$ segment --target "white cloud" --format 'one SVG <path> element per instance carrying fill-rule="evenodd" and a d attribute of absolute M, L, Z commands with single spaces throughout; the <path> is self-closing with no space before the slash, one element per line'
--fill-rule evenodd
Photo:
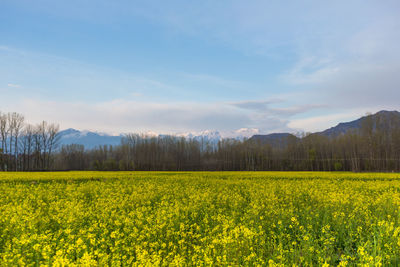
<path fill-rule="evenodd" d="M 59 122 L 62 128 L 74 128 L 96 130 L 111 132 L 145 132 L 151 130 L 157 132 L 169 133 L 187 131 L 196 131 L 208 129 L 213 129 L 230 130 L 238 128 L 237 125 L 246 125 L 252 122 L 250 118 L 247 114 L 242 114 L 228 105 L 216 103 L 210 104 L 188 103 L 162 103 L 120 100 L 91 104 L 85 103 L 55 102 L 36 100 L 24 100 L 11 108 L 26 115 L 29 121 L 38 122 L 43 119 L 50 121 Z"/>
<path fill-rule="evenodd" d="M 273 105 L 285 103 L 284 99 L 271 99 L 269 100 L 243 101 L 239 102 L 231 103 L 231 105 L 241 109 L 254 111 L 260 114 L 275 115 L 281 118 L 285 118 L 308 112 L 309 111 L 326 107 L 326 105 L 318 104 L 308 104 L 294 105 L 283 107 L 273 107 Z"/>
<path fill-rule="evenodd" d="M 250 1 L 230 0 L 214 1 L 210 0 L 198 1 L 178 1 L 174 0 L 163 2 L 151 0 L 135 2 L 124 0 L 119 1 L 93 0 L 84 1 L 72 0 L 64 3 L 46 0 L 37 0 L 34 4 L 30 4 L 25 1 L 21 7 L 51 14 L 58 17 L 65 17 L 98 24 L 107 23 L 117 27 L 133 17 L 137 17 L 151 21 L 153 24 L 157 24 L 169 34 L 195 36 L 211 42 L 219 42 L 250 54 L 265 54 L 276 58 L 288 57 L 285 53 L 277 54 L 280 48 L 294 45 L 317 47 L 333 39 L 340 40 L 351 35 L 358 29 L 371 21 L 379 21 L 388 16 L 392 17 L 397 15 L 399 7 L 398 1 L 386 1 L 382 3 L 378 1 L 363 0 L 345 1 L 295 1 L 285 5 L 279 1 L 266 1 L 260 0 Z M 92 8 L 95 3 L 96 8 Z"/>
<path fill-rule="evenodd" d="M 276 99 L 272 99 L 270 100 L 257 100 L 243 101 L 231 103 L 231 105 L 242 109 L 252 110 L 261 111 L 266 111 L 270 110 L 270 105 L 276 103 L 282 102 L 284 100 Z"/>
<path fill-rule="evenodd" d="M 379 111 L 379 107 L 367 110 L 363 108 L 350 109 L 346 111 L 334 111 L 330 114 L 322 115 L 310 115 L 300 118 L 296 118 L 297 113 L 290 115 L 284 110 L 282 114 L 274 113 L 243 112 L 240 108 L 234 107 L 228 103 L 201 104 L 197 103 L 164 103 L 118 100 L 94 104 L 63 102 L 53 102 L 29 99 L 25 99 L 16 105 L 9 106 L 7 111 L 16 111 L 24 114 L 29 122 L 37 123 L 43 120 L 59 123 L 62 129 L 69 128 L 74 128 L 82 130 L 100 131 L 115 134 L 132 132 L 141 133 L 147 133 L 151 132 L 165 134 L 176 134 L 184 132 L 199 132 L 207 130 L 218 130 L 223 137 L 233 137 L 238 136 L 249 137 L 255 134 L 264 134 L 276 132 L 289 132 L 293 133 L 302 131 L 311 132 L 324 130 L 334 126 L 338 123 L 354 120 L 364 115 L 368 111 L 373 113 Z"/>
<path fill-rule="evenodd" d="M 12 110 L 16 107 L 34 120 L 46 119 L 60 122 L 63 127 L 87 128 L 111 132 L 152 130 L 161 132 L 215 129 L 230 132 L 238 128 L 255 129 L 262 133 L 298 129 L 313 131 L 328 128 L 340 121 L 355 119 L 369 111 L 377 111 L 381 109 L 399 109 L 400 87 L 400 38 L 399 1 L 380 2 L 364 0 L 323 2 L 317 1 L 296 2 L 289 5 L 264 1 L 245 2 L 241 1 L 203 1 L 195 4 L 175 1 L 160 4 L 150 0 L 135 6 L 118 3 L 111 5 L 112 9 L 94 9 L 88 0 L 86 4 L 65 6 L 68 10 L 64 16 L 76 16 L 96 21 L 113 17 L 113 22 L 134 15 L 144 17 L 160 25 L 172 34 L 194 36 L 203 40 L 239 50 L 252 56 L 262 54 L 274 58 L 278 68 L 292 64 L 280 77 L 285 83 L 282 88 L 292 92 L 297 91 L 297 96 L 286 97 L 280 103 L 273 100 L 247 100 L 231 102 L 252 94 L 244 94 L 242 89 L 248 85 L 240 80 L 233 81 L 207 74 L 177 74 L 171 79 L 145 78 L 126 73 L 91 66 L 61 58 L 17 53 L 1 70 L 7 78 L 3 84 L 10 80 L 17 80 L 26 86 L 24 80 L 8 76 L 15 73 L 35 83 L 37 89 L 32 95 L 53 96 L 64 101 L 53 102 L 43 99 L 9 104 Z M 47 12 L 64 12 L 63 6 L 47 0 L 41 0 L 42 4 L 36 8 L 48 7 Z M 117 97 L 121 98 L 128 95 L 135 100 L 106 100 Z M 175 99 L 186 95 L 185 102 L 169 102 Z M 102 102 L 77 103 L 77 99 Z M 14 59 L 20 60 L 20 64 L 10 67 Z M 237 90 L 240 97 L 228 98 Z M 9 83 L 7 88 L 18 88 L 17 84 Z M 11 51 L 7 46 L 0 46 L 0 50 Z M 219 100 L 212 99 L 220 91 Z M 100 1 L 102 6 L 107 6 L 106 1 Z M 207 102 L 200 103 L 202 95 Z M 29 95 L 30 88 L 24 88 Z M 162 102 L 158 96 L 165 97 Z M 9 101 L 3 99 L 2 105 Z M 7 71 L 13 67 L 13 73 Z M 275 81 L 266 79 L 266 83 Z M 266 59 L 261 57 L 256 62 Z M 322 112 L 328 115 L 317 115 Z"/>
<path fill-rule="evenodd" d="M 306 56 L 299 59 L 297 63 L 286 73 L 281 76 L 282 80 L 294 85 L 311 84 L 322 84 L 328 80 L 333 76 L 340 71 L 340 67 L 335 65 L 330 59 L 326 58 L 320 58 L 313 56 Z"/>
<path fill-rule="evenodd" d="M 11 111 L 16 111 L 24 114 L 30 122 L 37 123 L 43 120 L 60 123 L 61 128 L 73 128 L 100 131 L 111 133 L 132 132 L 146 132 L 151 131 L 162 133 L 197 132 L 207 130 L 217 130 L 227 137 L 235 135 L 248 136 L 258 133 L 266 133 L 287 131 L 294 132 L 288 126 L 291 116 L 304 112 L 301 108 L 275 110 L 260 112 L 256 110 L 246 110 L 233 106 L 229 103 L 218 102 L 212 103 L 183 102 L 167 103 L 120 99 L 97 103 L 46 101 L 35 99 L 25 99 L 16 104 L 5 106 Z"/>
<path fill-rule="evenodd" d="M 352 110 L 356 109 L 366 111 L 385 109 L 399 109 L 400 105 L 397 100 L 400 96 L 400 63 L 400 49 L 400 33 L 398 29 L 400 25 L 398 18 L 399 4 L 394 2 L 387 5 L 377 5 L 371 14 L 370 20 L 354 30 L 353 34 L 345 36 L 345 38 L 333 38 L 330 42 L 322 43 L 315 47 L 307 45 L 299 52 L 297 62 L 280 78 L 288 84 L 298 86 L 302 88 L 308 88 L 309 93 L 305 96 L 317 103 L 325 104 L 331 108 L 331 114 L 339 109 L 341 114 L 346 111 L 351 114 Z M 303 122 L 308 125 L 308 120 Z"/>
<path fill-rule="evenodd" d="M 20 88 L 21 86 L 19 84 L 9 83 L 6 85 L 11 88 Z"/>

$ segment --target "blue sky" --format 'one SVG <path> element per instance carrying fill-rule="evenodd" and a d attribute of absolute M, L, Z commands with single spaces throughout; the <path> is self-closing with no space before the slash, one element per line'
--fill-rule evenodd
<path fill-rule="evenodd" d="M 400 86 L 400 18 L 400 3 L 396 1 L 371 1 L 365 0 L 343 1 L 198 1 L 134 1 L 76 0 L 62 1 L 40 0 L 1 0 L 0 8 L 0 111 L 20 111 L 33 123 L 43 120 L 58 122 L 61 127 L 103 131 L 111 133 L 152 131 L 162 133 L 174 133 L 209 130 L 218 130 L 227 135 L 233 135 L 238 131 L 252 133 L 315 131 L 329 127 L 341 121 L 351 120 L 370 112 L 399 109 Z"/>

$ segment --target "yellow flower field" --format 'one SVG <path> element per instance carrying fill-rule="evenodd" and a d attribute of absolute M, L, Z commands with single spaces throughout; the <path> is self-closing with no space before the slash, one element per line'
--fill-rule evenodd
<path fill-rule="evenodd" d="M 184 266 L 236 265 L 255 266 L 285 266 L 289 265 L 306 266 L 400 265 L 400 174 L 362 173 L 275 172 L 54 172 L 50 173 L 0 173 L 0 266 L 28 265 L 35 266 L 47 265 L 56 266 L 122 266 L 139 265 Z"/>

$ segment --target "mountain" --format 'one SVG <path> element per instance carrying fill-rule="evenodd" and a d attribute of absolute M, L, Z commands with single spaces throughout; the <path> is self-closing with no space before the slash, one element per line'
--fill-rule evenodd
<path fill-rule="evenodd" d="M 236 131 L 222 134 L 217 131 L 207 131 L 178 134 L 176 136 L 194 140 L 216 146 L 221 139 L 227 137 L 239 140 L 243 140 L 252 135 L 246 142 L 254 142 L 264 144 L 270 144 L 271 146 L 279 148 L 289 143 L 300 139 L 294 135 L 289 133 L 274 133 L 265 135 L 257 134 L 258 130 L 244 128 Z M 363 127 L 369 123 L 373 130 L 379 129 L 382 130 L 390 130 L 396 127 L 400 128 L 400 112 L 396 111 L 387 111 L 383 110 L 375 114 L 365 116 L 356 120 L 348 122 L 340 123 L 336 126 L 320 132 L 313 133 L 329 137 L 333 137 L 341 135 L 351 131 L 357 132 L 361 131 Z M 73 129 L 68 129 L 60 132 L 60 145 L 75 144 L 80 144 L 84 145 L 86 149 L 90 149 L 104 145 L 119 145 L 124 135 L 115 136 L 102 133 L 86 131 L 81 131 Z M 152 132 L 150 135 L 157 137 L 162 137 L 165 135 L 159 135 Z"/>
<path fill-rule="evenodd" d="M 244 140 L 258 134 L 259 130 L 258 129 L 250 128 L 242 128 L 234 131 L 226 131 L 222 133 L 218 131 L 213 131 L 209 130 L 198 132 L 191 132 L 187 133 L 179 134 L 176 136 L 181 136 L 187 138 L 185 139 L 190 139 L 206 143 L 213 145 L 217 145 L 220 140 L 225 139 Z"/>
<path fill-rule="evenodd" d="M 310 135 L 321 135 L 329 137 L 336 137 L 347 133 L 351 131 L 356 133 L 362 131 L 363 127 L 367 127 L 368 123 L 373 132 L 378 129 L 382 131 L 389 131 L 394 128 L 400 128 L 400 112 L 396 111 L 389 111 L 383 110 L 373 114 L 365 116 L 353 121 L 340 123 L 336 126 L 325 130 L 320 132 L 314 133 Z M 299 138 L 289 133 L 272 133 L 274 134 L 260 135 L 254 135 L 247 141 L 251 142 L 255 142 L 263 144 L 268 144 L 274 147 L 281 147 L 286 145 L 291 140 L 297 140 Z"/>
<path fill-rule="evenodd" d="M 374 114 L 368 115 L 356 120 L 348 122 L 340 123 L 336 126 L 328 129 L 321 132 L 315 133 L 322 135 L 330 137 L 335 137 L 346 133 L 350 131 L 357 132 L 361 131 L 362 127 L 370 122 L 373 129 L 374 130 L 378 129 L 383 130 L 390 130 L 395 127 L 400 127 L 400 112 L 396 111 L 387 111 L 383 110 Z"/>
<path fill-rule="evenodd" d="M 70 128 L 59 132 L 60 141 L 60 145 L 79 144 L 84 145 L 85 149 L 92 149 L 99 146 L 108 145 L 119 145 L 124 135 L 122 134 L 115 136 L 102 133 L 86 131 L 81 131 L 74 129 Z M 215 147 L 222 138 L 221 134 L 217 131 L 202 131 L 204 132 L 192 133 L 178 134 L 177 137 L 183 137 L 187 139 L 190 139 L 209 144 Z M 166 135 L 160 135 L 150 132 L 144 135 L 155 137 L 165 137 Z"/>
<path fill-rule="evenodd" d="M 124 135 L 114 136 L 110 135 L 101 133 L 86 131 L 81 131 L 70 128 L 59 132 L 60 141 L 60 145 L 79 144 L 84 145 L 86 149 L 91 149 L 99 146 L 106 145 L 119 145 L 123 136 Z"/>
<path fill-rule="evenodd" d="M 194 133 L 190 133 L 178 134 L 178 136 L 181 136 L 187 138 L 185 139 L 190 139 L 195 140 L 199 142 L 209 143 L 213 145 L 216 145 L 222 138 L 220 132 L 216 131 L 207 130 L 205 131 Z"/>

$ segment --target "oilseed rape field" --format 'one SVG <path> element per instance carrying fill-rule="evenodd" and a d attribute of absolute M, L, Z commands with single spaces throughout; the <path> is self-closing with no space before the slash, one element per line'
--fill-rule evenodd
<path fill-rule="evenodd" d="M 216 266 L 359 266 L 400 266 L 400 174 L 363 173 L 279 172 L 50 172 L 46 173 L 0 173 L 0 266 Z"/>

